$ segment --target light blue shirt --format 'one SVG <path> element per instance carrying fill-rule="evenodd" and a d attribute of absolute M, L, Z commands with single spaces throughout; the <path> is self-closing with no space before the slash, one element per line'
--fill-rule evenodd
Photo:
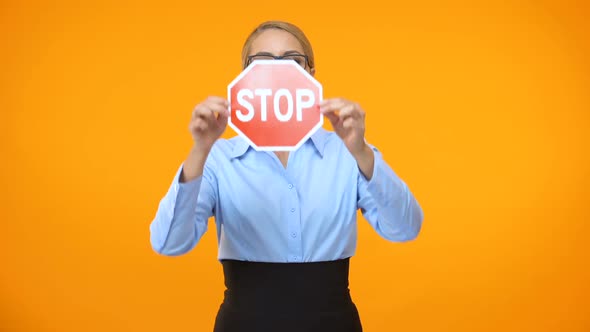
<path fill-rule="evenodd" d="M 364 217 L 379 235 L 390 241 L 406 241 L 414 239 L 419 233 L 423 218 L 423 212 L 408 187 L 384 161 L 379 151 L 373 147 L 375 158 L 373 175 L 369 182 L 361 173 L 355 160 L 335 133 L 320 129 L 297 150 L 290 152 L 286 169 L 273 152 L 256 151 L 241 137 L 218 140 L 211 149 L 201 177 L 185 183 L 179 183 L 181 165 L 167 193 L 160 202 L 155 218 L 150 225 L 151 243 L 155 251 L 164 255 L 182 255 L 193 249 L 208 227 L 208 219 L 214 215 L 217 230 L 218 248 L 218 259 L 230 259 L 266 262 L 306 262 L 335 260 L 353 256 L 356 250 L 357 234 L 357 210 L 361 209 Z"/>

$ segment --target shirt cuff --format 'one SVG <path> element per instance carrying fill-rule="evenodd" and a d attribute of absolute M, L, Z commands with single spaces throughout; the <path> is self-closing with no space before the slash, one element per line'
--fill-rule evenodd
<path fill-rule="evenodd" d="M 180 182 L 180 177 L 182 173 L 183 165 L 181 165 L 174 179 L 173 184 L 176 195 L 175 205 L 180 206 L 185 206 L 188 202 L 192 201 L 196 201 L 201 186 L 202 180 L 202 175 L 198 177 L 187 182 Z"/>

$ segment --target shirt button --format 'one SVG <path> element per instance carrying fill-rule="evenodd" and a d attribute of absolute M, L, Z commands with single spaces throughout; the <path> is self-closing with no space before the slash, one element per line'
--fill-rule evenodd
<path fill-rule="evenodd" d="M 295 238 L 297 237 L 297 233 L 293 232 L 292 234 L 291 232 L 291 236 L 294 238 Z"/>
<path fill-rule="evenodd" d="M 295 212 L 295 208 L 291 208 L 290 210 L 291 212 Z"/>
<path fill-rule="evenodd" d="M 293 188 L 293 185 L 292 184 L 288 184 L 288 188 L 291 189 Z"/>

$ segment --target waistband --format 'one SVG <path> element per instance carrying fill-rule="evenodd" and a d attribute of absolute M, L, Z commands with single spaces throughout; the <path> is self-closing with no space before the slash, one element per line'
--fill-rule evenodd
<path fill-rule="evenodd" d="M 232 260 L 222 260 L 226 288 L 224 301 L 224 305 L 230 309 L 255 312 L 275 312 L 295 310 L 300 311 L 336 311 L 351 307 L 352 303 L 348 289 L 349 263 L 349 258 L 333 261 L 302 263 L 273 263 L 251 262 Z"/>

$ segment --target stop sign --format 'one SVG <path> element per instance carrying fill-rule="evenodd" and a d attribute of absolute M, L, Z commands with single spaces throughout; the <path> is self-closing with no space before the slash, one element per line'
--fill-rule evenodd
<path fill-rule="evenodd" d="M 256 60 L 228 85 L 228 95 L 230 106 L 230 114 L 228 123 L 237 133 L 243 137 L 257 150 L 287 151 L 296 149 L 319 128 L 323 125 L 323 117 L 320 112 L 319 105 L 322 98 L 322 85 L 293 60 Z"/>

